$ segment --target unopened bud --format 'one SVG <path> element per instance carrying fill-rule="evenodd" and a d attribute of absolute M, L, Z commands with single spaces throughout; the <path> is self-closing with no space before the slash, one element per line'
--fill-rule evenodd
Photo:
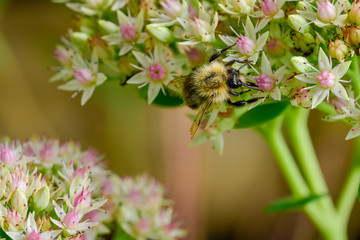
<path fill-rule="evenodd" d="M 82 48 L 86 48 L 87 46 L 87 40 L 89 39 L 89 35 L 85 33 L 81 32 L 73 32 L 71 35 L 71 37 L 73 41 L 78 47 Z"/>
<path fill-rule="evenodd" d="M 305 1 L 299 1 L 296 6 L 296 9 L 302 11 L 314 12 L 313 7 L 311 4 Z"/>
<path fill-rule="evenodd" d="M 353 4 L 348 14 L 348 18 L 350 22 L 356 25 L 360 25 L 360 4 L 359 0 L 356 4 L 356 0 L 353 3 Z"/>
<path fill-rule="evenodd" d="M 158 40 L 164 43 L 170 43 L 174 40 L 172 32 L 165 26 L 161 24 L 148 24 L 146 27 L 146 28 L 153 37 Z"/>
<path fill-rule="evenodd" d="M 13 193 L 11 197 L 11 203 L 13 207 L 20 215 L 24 215 L 26 214 L 28 209 L 27 198 L 23 192 L 21 190 L 17 189 L 13 192 Z"/>
<path fill-rule="evenodd" d="M 103 20 L 99 20 L 98 23 L 102 30 L 106 32 L 107 33 L 115 33 L 119 32 L 119 27 L 115 24 L 109 21 Z"/>
<path fill-rule="evenodd" d="M 295 72 L 300 73 L 305 73 L 310 71 L 311 69 L 310 65 L 308 61 L 305 57 L 295 56 L 296 57 L 292 57 L 290 61 L 291 65 L 295 71 Z"/>
<path fill-rule="evenodd" d="M 334 41 L 330 40 L 329 49 L 329 53 L 331 57 L 336 59 L 340 62 L 341 62 L 346 58 L 349 53 L 349 49 L 347 45 L 341 40 L 337 39 Z"/>
<path fill-rule="evenodd" d="M 35 209 L 38 211 L 40 211 L 44 209 L 48 206 L 50 198 L 50 192 L 48 186 L 44 186 L 34 194 L 34 201 Z"/>
<path fill-rule="evenodd" d="M 298 31 L 302 33 L 309 32 L 310 30 L 310 25 L 307 25 L 308 21 L 305 18 L 298 14 L 291 14 L 293 15 L 289 15 L 287 21 L 289 25 L 293 30 Z"/>
<path fill-rule="evenodd" d="M 320 2 L 317 2 L 318 7 L 318 11 L 317 13 L 319 20 L 320 20 L 325 23 L 329 23 L 334 20 L 335 20 L 337 15 L 335 6 L 328 0 L 320 0 Z"/>

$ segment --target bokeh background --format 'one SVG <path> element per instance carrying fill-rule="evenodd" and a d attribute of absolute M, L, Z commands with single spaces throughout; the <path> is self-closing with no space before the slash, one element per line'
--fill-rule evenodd
<path fill-rule="evenodd" d="M 53 50 L 72 23 L 74 17 L 73 13 L 62 5 L 55 4 L 48 0 L 0 0 L 0 135 L 21 138 L 27 138 L 33 135 L 46 133 L 51 136 L 59 136 L 62 140 L 77 139 L 86 148 L 90 146 L 107 155 L 113 170 L 122 175 L 134 175 L 146 172 L 165 184 L 169 198 L 175 199 L 175 206 L 178 218 L 189 232 L 188 240 L 280 239 L 304 240 L 318 239 L 315 229 L 302 213 L 293 212 L 276 215 L 265 215 L 262 208 L 273 201 L 290 194 L 269 150 L 260 136 L 250 129 L 233 131 L 225 135 L 225 147 L 223 156 L 219 156 L 210 142 L 198 147 L 189 147 L 189 128 L 192 122 L 184 115 L 190 112 L 186 107 L 174 108 L 161 108 L 150 106 L 139 98 L 133 87 L 128 86 L 122 87 L 113 82 L 97 88 L 94 95 L 85 106 L 80 107 L 80 97 L 70 101 L 71 93 L 57 90 L 57 84 L 47 82 L 53 73 L 49 68 L 57 64 L 53 57 Z M 332 195 L 335 199 L 344 179 L 351 152 L 352 142 L 343 140 L 349 128 L 341 123 L 329 123 L 321 121 L 322 115 L 314 111 L 311 115 L 310 127 L 319 158 Z M 357 203 L 350 221 L 349 231 L 350 239 L 360 239 L 360 211 Z"/>

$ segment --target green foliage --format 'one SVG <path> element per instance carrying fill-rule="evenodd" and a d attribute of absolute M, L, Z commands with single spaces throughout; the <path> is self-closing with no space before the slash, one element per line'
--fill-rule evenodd
<path fill-rule="evenodd" d="M 165 92 L 166 96 L 161 90 L 158 95 L 155 99 L 152 104 L 153 104 L 164 107 L 175 107 L 179 106 L 183 104 L 183 99 L 170 91 L 169 89 L 165 88 Z M 146 86 L 139 89 L 139 95 L 142 99 L 147 100 L 148 86 Z"/>
<path fill-rule="evenodd" d="M 277 117 L 278 116 L 290 105 L 288 101 L 282 101 L 280 102 L 274 102 L 266 104 L 260 105 L 248 111 L 238 118 L 237 122 L 234 127 L 234 129 L 245 128 L 247 128 L 257 126 L 265 123 Z"/>
<path fill-rule="evenodd" d="M 298 210 L 306 205 L 319 199 L 325 196 L 324 194 L 322 195 L 312 195 L 305 197 L 301 198 L 287 197 L 276 201 L 270 204 L 264 208 L 264 212 L 267 213 L 279 213 L 287 211 L 296 210 Z"/>

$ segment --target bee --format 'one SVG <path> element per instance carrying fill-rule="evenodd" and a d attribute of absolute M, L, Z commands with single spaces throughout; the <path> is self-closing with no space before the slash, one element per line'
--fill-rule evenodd
<path fill-rule="evenodd" d="M 235 45 L 235 44 L 223 49 L 213 54 L 210 58 L 208 63 L 200 67 L 193 69 L 189 75 L 183 76 L 175 79 L 170 82 L 168 86 L 171 89 L 180 91 L 186 105 L 195 110 L 199 111 L 190 129 L 192 140 L 205 114 L 213 103 L 226 102 L 229 106 L 240 107 L 256 101 L 260 98 L 254 98 L 247 100 L 232 101 L 232 97 L 240 96 L 243 93 L 250 91 L 251 89 L 261 91 L 256 84 L 245 81 L 245 75 L 240 74 L 240 69 L 252 62 L 248 61 L 232 60 L 225 64 L 220 61 L 215 61 L 221 54 Z M 245 63 L 238 69 L 233 69 L 231 66 L 235 63 Z M 238 88 L 242 88 L 241 92 L 233 91 Z"/>

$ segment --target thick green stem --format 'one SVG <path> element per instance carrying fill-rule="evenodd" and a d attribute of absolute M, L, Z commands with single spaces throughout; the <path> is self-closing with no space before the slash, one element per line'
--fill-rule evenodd
<path fill-rule="evenodd" d="M 328 189 L 320 167 L 318 161 L 312 142 L 310 134 L 307 127 L 308 118 L 310 110 L 308 110 L 301 108 L 291 108 L 288 113 L 286 119 L 286 128 L 291 142 L 294 148 L 295 153 L 308 183 L 312 193 L 318 195 L 327 194 L 318 201 L 322 206 L 326 208 L 328 213 L 335 215 L 335 208 L 328 193 Z"/>
<path fill-rule="evenodd" d="M 256 129 L 260 132 L 267 142 L 274 155 L 281 170 L 293 193 L 297 196 L 305 196 L 309 194 L 309 190 L 292 156 L 282 135 L 281 131 L 281 127 L 283 118 L 279 116 L 278 118 L 267 124 L 259 127 Z"/>
<path fill-rule="evenodd" d="M 355 141 L 354 146 L 354 150 L 352 160 L 352 164 L 351 166 L 338 200 L 337 206 L 339 217 L 345 226 L 347 225 L 352 209 L 357 197 L 360 180 L 360 138 L 358 137 Z"/>
<path fill-rule="evenodd" d="M 290 151 L 282 134 L 281 128 L 283 120 L 283 115 L 270 122 L 256 128 L 262 135 L 268 144 L 273 153 L 282 172 L 294 195 L 298 197 L 307 197 L 311 192 L 304 179 Z M 329 240 L 347 240 L 346 232 L 346 228 L 344 228 L 342 224 L 338 224 L 338 220 L 337 216 L 331 217 L 327 208 L 323 209 L 319 208 L 315 201 L 312 203 L 308 204 L 304 207 L 304 211 L 321 234 L 324 239 Z"/>
<path fill-rule="evenodd" d="M 354 92 L 356 98 L 360 93 L 360 76 L 359 61 L 358 56 L 355 55 L 352 59 L 352 61 L 350 69 L 347 74 L 348 76 L 352 78 L 352 83 Z"/>

